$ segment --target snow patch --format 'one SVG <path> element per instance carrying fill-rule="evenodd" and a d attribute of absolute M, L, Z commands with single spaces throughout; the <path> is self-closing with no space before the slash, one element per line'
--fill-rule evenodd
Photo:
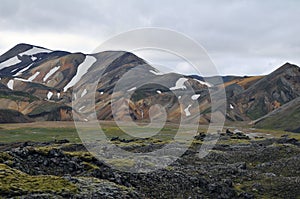
<path fill-rule="evenodd" d="M 152 73 L 155 75 L 165 75 L 162 73 L 157 71 L 151 70 L 148 71 Z"/>
<path fill-rule="evenodd" d="M 37 57 L 33 56 L 31 56 L 31 60 L 33 61 L 37 60 Z"/>
<path fill-rule="evenodd" d="M 83 111 L 81 110 L 83 109 L 87 106 L 83 106 L 79 108 L 79 111 Z"/>
<path fill-rule="evenodd" d="M 101 93 L 100 91 L 100 95 L 104 94 L 103 90 Z"/>
<path fill-rule="evenodd" d="M 230 105 L 230 109 L 234 109 L 234 107 L 231 103 Z"/>
<path fill-rule="evenodd" d="M 25 79 L 19 78 L 14 78 L 14 80 L 16 80 L 26 82 L 30 82 L 30 81 Z"/>
<path fill-rule="evenodd" d="M 7 85 L 9 89 L 13 90 L 14 80 L 9 80 L 7 84 Z"/>
<path fill-rule="evenodd" d="M 159 90 L 155 91 L 159 94 L 163 93 Z"/>
<path fill-rule="evenodd" d="M 57 98 L 60 99 L 60 93 L 57 93 Z"/>
<path fill-rule="evenodd" d="M 33 81 L 40 73 L 38 70 L 36 73 L 27 79 L 29 82 Z"/>
<path fill-rule="evenodd" d="M 58 66 L 53 68 L 45 75 L 44 79 L 43 77 L 43 82 L 44 82 L 58 70 L 59 70 L 60 66 Z"/>
<path fill-rule="evenodd" d="M 179 96 L 178 99 L 181 99 L 182 96 Z"/>
<path fill-rule="evenodd" d="M 82 97 L 87 94 L 87 90 L 85 88 L 84 90 L 81 94 L 81 98 Z"/>
<path fill-rule="evenodd" d="M 188 107 L 184 109 L 185 113 L 187 117 L 191 115 L 190 110 L 189 112 L 189 108 L 192 106 L 190 105 L 188 105 Z"/>
<path fill-rule="evenodd" d="M 14 69 L 10 72 L 13 73 L 18 69 L 18 68 Z"/>
<path fill-rule="evenodd" d="M 212 87 L 212 84 L 211 84 L 207 82 L 202 81 L 197 79 L 193 79 L 199 82 L 200 84 L 205 85 L 208 87 Z"/>
<path fill-rule="evenodd" d="M 86 56 L 85 60 L 78 66 L 76 75 L 75 75 L 72 79 L 64 88 L 64 92 L 66 92 L 69 88 L 73 86 L 81 79 L 83 75 L 87 73 L 88 69 L 98 60 L 95 57 L 91 56 Z"/>
<path fill-rule="evenodd" d="M 47 95 L 48 100 L 50 100 L 53 95 L 53 92 L 49 91 Z"/>
<path fill-rule="evenodd" d="M 30 65 L 26 67 L 19 71 L 14 75 L 12 76 L 17 76 L 22 75 L 22 73 L 29 69 L 32 65 L 31 63 Z"/>
<path fill-rule="evenodd" d="M 15 56 L 16 57 L 13 57 L 1 63 L 0 64 L 0 69 L 1 69 L 14 65 L 21 63 L 21 60 L 17 59 L 19 58 Z"/>
<path fill-rule="evenodd" d="M 196 95 L 192 95 L 191 98 L 193 100 L 197 100 L 200 96 L 200 94 L 194 94 Z"/>
<path fill-rule="evenodd" d="M 186 86 L 184 86 L 184 83 L 189 79 L 185 78 L 179 78 L 176 83 L 175 86 L 170 88 L 170 90 L 171 90 L 184 89 L 182 90 L 186 89 Z"/>
<path fill-rule="evenodd" d="M 52 52 L 51 50 L 35 47 L 34 47 L 26 51 L 19 54 L 21 56 L 26 55 L 30 56 L 41 53 L 48 53 Z"/>
<path fill-rule="evenodd" d="M 130 91 L 128 92 L 136 90 L 136 87 L 134 87 L 126 91 Z"/>

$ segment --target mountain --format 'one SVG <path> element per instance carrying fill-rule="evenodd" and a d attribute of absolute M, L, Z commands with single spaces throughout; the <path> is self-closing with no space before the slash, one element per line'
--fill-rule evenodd
<path fill-rule="evenodd" d="M 281 106 L 295 99 L 300 96 L 300 69 L 298 66 L 288 63 L 286 63 L 273 72 L 265 76 L 250 77 L 236 83 L 231 84 L 227 85 L 226 89 L 228 98 L 228 103 L 230 107 L 227 116 L 232 120 L 255 120 L 271 112 Z"/>
<path fill-rule="evenodd" d="M 278 108 L 266 115 L 252 122 L 254 123 L 256 128 L 263 128 L 274 129 L 274 128 L 292 132 L 300 133 L 300 122 L 299 124 L 300 118 L 300 99 L 299 97 L 289 102 Z"/>
<path fill-rule="evenodd" d="M 166 117 L 167 121 L 177 123 L 182 120 L 204 124 L 209 124 L 211 117 L 211 100 L 209 91 L 217 91 L 221 88 L 225 88 L 227 99 L 227 109 L 226 118 L 230 121 L 254 121 L 255 125 L 261 127 L 274 125 L 271 121 L 287 119 L 292 125 L 296 120 L 295 114 L 288 114 L 293 110 L 298 111 L 296 100 L 300 95 L 300 70 L 298 66 L 287 63 L 268 75 L 262 76 L 225 76 L 203 77 L 195 75 L 188 76 L 175 73 L 162 74 L 144 60 L 131 53 L 122 51 L 107 51 L 94 54 L 73 53 L 62 51 L 55 51 L 42 47 L 25 44 L 19 44 L 0 56 L 0 109 L 13 111 L 6 117 L 14 117 L 17 113 L 21 119 L 17 121 L 51 121 L 55 120 L 66 121 L 75 119 L 85 121 L 96 119 L 103 120 L 135 120 L 148 122 L 152 119 Z M 281 129 L 297 131 L 298 126 L 294 125 L 290 127 L 282 125 Z M 216 78 L 222 79 L 224 84 L 212 84 Z M 6 121 L 15 122 L 12 118 Z M 199 120 L 199 110 L 202 115 Z M 165 112 L 161 111 L 163 106 Z"/>
<path fill-rule="evenodd" d="M 0 76 L 1 80 L 0 99 L 0 108 L 16 110 L 29 117 L 35 120 L 70 120 L 72 119 L 70 106 L 66 105 L 66 103 L 71 97 L 60 92 L 62 85 L 67 83 L 68 79 L 72 77 L 76 73 L 76 69 L 80 63 L 84 60 L 84 55 L 80 53 L 72 54 L 68 52 L 58 51 L 54 51 L 40 47 L 26 44 L 19 44 L 0 57 Z"/>
<path fill-rule="evenodd" d="M 80 99 L 85 96 L 95 96 L 95 105 L 98 119 L 107 120 L 114 118 L 111 108 L 112 94 L 123 96 L 131 89 L 138 87 L 146 80 L 160 83 L 164 85 L 163 87 L 156 84 L 145 86 L 133 93 L 132 99 L 129 100 L 129 112 L 125 110 L 118 110 L 114 117 L 123 117 L 127 115 L 132 119 L 137 120 L 149 120 L 149 111 L 151 106 L 157 104 L 166 107 L 169 121 L 178 121 L 183 108 L 193 107 L 200 95 L 194 99 L 188 88 L 192 88 L 204 97 L 208 96 L 208 84 L 194 78 L 174 73 L 162 74 L 142 59 L 131 53 L 119 51 L 109 51 L 88 55 L 81 53 L 73 53 L 61 51 L 54 51 L 41 47 L 25 44 L 19 44 L 4 54 L 0 56 L 0 108 L 15 110 L 34 120 L 72 120 L 72 101 L 76 96 L 72 96 L 73 86 L 80 85 Z M 127 86 L 127 90 L 121 90 L 115 93 L 114 90 L 118 82 L 126 73 L 128 77 L 124 86 Z M 93 113 L 93 109 L 81 106 L 78 110 L 74 110 L 75 115 L 80 115 L 84 113 L 85 116 Z M 188 101 L 187 107 L 181 107 L 175 94 L 182 95 L 182 101 Z M 98 82 L 95 94 L 89 87 L 95 82 Z M 203 99 L 202 107 L 206 109 L 209 107 L 207 101 Z M 193 115 L 188 109 L 185 117 Z M 89 117 L 75 117 L 84 120 L 89 120 Z M 118 98 L 115 103 L 121 103 L 123 98 Z M 99 80 L 97 75 L 93 76 L 93 74 L 101 74 L 101 79 Z M 79 106 L 77 102 L 76 98 L 73 103 Z M 205 118 L 204 121 L 209 122 Z"/>

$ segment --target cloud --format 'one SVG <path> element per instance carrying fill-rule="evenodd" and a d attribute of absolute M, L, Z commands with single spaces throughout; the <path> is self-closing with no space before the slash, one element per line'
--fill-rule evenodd
<path fill-rule="evenodd" d="M 59 0 L 47 1 L 30 0 L 26 1 L 18 0 L 2 0 L 0 10 L 0 54 L 18 43 L 23 42 L 31 43 L 50 48 L 72 51 L 91 51 L 106 39 L 114 35 L 134 28 L 154 26 L 168 28 L 181 32 L 194 39 L 204 47 L 215 63 L 222 74 L 257 74 L 271 72 L 277 65 L 289 61 L 300 65 L 300 41 L 299 34 L 300 28 L 298 24 L 300 20 L 300 14 L 298 10 L 300 2 L 291 0 L 287 1 L 271 0 L 261 1 L 257 0 L 251 1 L 219 1 L 215 0 L 209 1 L 160 1 L 156 0 L 148 1 L 133 0 L 125 1 L 117 0 L 107 1 L 89 0 L 85 1 L 73 0 L 57 1 Z M 189 73 L 193 71 L 185 70 Z M 160 64 L 165 64 L 169 61 Z"/>
<path fill-rule="evenodd" d="M 51 49 L 52 50 L 64 50 L 72 52 L 80 52 L 89 53 L 95 48 L 95 44 L 98 43 L 98 40 L 91 38 L 83 36 L 85 35 L 66 33 L 48 33 L 44 32 L 40 33 L 22 32 L 18 32 L 2 31 L 0 41 L 0 48 L 4 48 L 3 52 L 8 50 L 18 43 L 26 43 Z"/>

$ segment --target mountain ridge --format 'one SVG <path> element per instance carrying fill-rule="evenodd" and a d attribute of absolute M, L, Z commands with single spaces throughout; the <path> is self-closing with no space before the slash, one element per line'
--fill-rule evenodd
<path fill-rule="evenodd" d="M 167 109 L 169 122 L 178 122 L 180 114 L 193 120 L 192 115 L 197 112 L 196 106 L 198 102 L 201 114 L 200 123 L 210 123 L 210 104 L 209 87 L 217 88 L 221 85 L 212 85 L 209 81 L 215 78 L 222 78 L 226 92 L 228 104 L 226 118 L 232 121 L 251 121 L 262 117 L 300 96 L 300 68 L 296 65 L 287 62 L 268 75 L 260 76 L 228 76 L 203 77 L 195 75 L 185 75 L 173 73 L 162 74 L 145 61 L 132 53 L 123 51 L 106 51 L 92 54 L 72 53 L 65 51 L 55 51 L 45 48 L 28 44 L 18 44 L 0 56 L 0 109 L 12 109 L 36 120 L 72 120 L 72 93 L 74 85 L 80 85 L 80 94 L 90 96 L 90 86 L 93 82 L 98 81 L 97 89 L 95 95 L 97 118 L 103 120 L 110 120 L 114 118 L 110 105 L 115 86 L 122 80 L 123 75 L 127 75 L 128 81 L 124 84 L 129 92 L 137 85 L 142 84 L 143 80 L 154 80 L 160 82 L 164 87 L 155 84 L 136 90 L 129 104 L 129 113 L 122 111 L 114 117 L 124 117 L 127 113 L 134 120 L 149 120 L 149 108 L 157 102 Z M 185 113 L 179 105 L 178 96 L 182 97 L 186 107 L 192 107 Z M 82 108 L 79 114 L 87 115 L 91 114 L 91 110 Z M 101 79 L 91 76 L 86 74 L 102 74 Z M 193 96 L 187 86 L 190 86 L 197 95 Z M 118 96 L 125 95 L 124 91 L 119 91 Z M 82 120 L 89 120 L 87 117 Z M 134 74 L 129 73 L 134 70 Z M 7 95 L 8 90 L 11 95 Z"/>

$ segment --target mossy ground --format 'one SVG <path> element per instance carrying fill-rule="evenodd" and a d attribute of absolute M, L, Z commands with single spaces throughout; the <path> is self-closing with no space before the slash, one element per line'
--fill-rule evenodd
<path fill-rule="evenodd" d="M 117 168 L 126 169 L 126 168 L 129 169 L 133 167 L 134 167 L 135 163 L 136 162 L 132 159 L 129 159 L 120 158 L 116 159 L 111 159 L 107 160 L 107 164 L 108 163 L 113 166 Z"/>
<path fill-rule="evenodd" d="M 0 164 L 0 191 L 1 195 L 19 195 L 31 193 L 54 193 L 59 194 L 66 193 L 73 194 L 78 191 L 76 186 L 70 182 L 60 177 L 52 176 L 49 175 L 45 176 L 32 176 L 24 173 L 18 170 L 11 168 L 4 164 Z"/>
<path fill-rule="evenodd" d="M 85 161 L 89 161 L 87 162 L 94 160 L 95 158 L 90 152 L 84 151 L 75 151 L 73 152 L 64 152 L 64 154 L 69 155 L 73 157 L 77 157 Z"/>
<path fill-rule="evenodd" d="M 243 182 L 234 184 L 234 189 L 238 192 L 236 193 L 240 194 L 244 192 L 250 192 L 253 194 L 255 198 L 267 199 L 272 198 L 272 199 L 291 198 L 296 198 L 296 199 L 300 198 L 298 188 L 297 182 L 296 178 L 286 179 L 283 178 L 279 180 L 274 178 L 264 176 L 260 179 L 252 180 L 249 181 L 245 180 Z M 285 189 L 285 191 L 279 191 L 283 189 Z"/>
<path fill-rule="evenodd" d="M 249 193 L 253 194 L 256 198 L 297 198 L 297 191 L 299 180 L 298 166 L 292 163 L 299 153 L 299 147 L 289 143 L 281 143 L 277 142 L 266 144 L 266 140 L 262 138 L 250 140 L 244 139 L 231 139 L 225 136 L 217 142 L 216 148 L 211 150 L 210 155 L 203 159 L 198 159 L 188 153 L 178 162 L 165 168 L 164 177 L 171 177 L 166 180 L 158 175 L 153 180 L 160 186 L 169 187 L 164 190 L 158 187 L 156 191 L 160 191 L 171 194 L 170 188 L 167 183 L 171 183 L 174 178 L 173 173 L 177 173 L 181 178 L 185 175 L 197 176 L 200 169 L 201 174 L 198 178 L 206 178 L 211 181 L 210 176 L 214 178 L 230 178 L 233 182 L 233 188 L 237 194 Z M 97 174 L 103 177 L 102 174 L 108 167 L 104 166 L 103 162 L 100 163 L 94 156 L 84 149 L 80 143 L 74 139 L 69 139 L 76 134 L 75 128 L 69 127 L 56 128 L 44 127 L 28 127 L 8 128 L 8 126 L 0 125 L 0 136 L 7 135 L 5 136 L 13 135 L 17 132 L 21 141 L 27 141 L 33 136 L 38 141 L 53 141 L 52 135 L 59 135 L 58 139 L 68 139 L 72 142 L 63 144 L 52 143 L 48 145 L 41 145 L 27 146 L 26 148 L 33 151 L 34 154 L 48 158 L 51 150 L 56 149 L 65 154 L 56 158 L 65 158 L 68 160 L 75 160 L 83 166 L 80 175 L 89 176 L 88 178 Z M 14 159 L 8 152 L 0 152 L 0 192 L 14 195 L 25 195 L 29 193 L 76 193 L 77 187 L 69 181 L 57 176 L 45 175 L 40 175 L 32 176 L 15 169 L 14 165 L 9 163 Z M 105 126 L 106 132 L 112 137 L 119 137 L 113 143 L 123 148 L 132 149 L 144 146 L 150 144 L 153 146 L 162 146 L 172 141 L 165 139 L 154 138 L 142 139 L 133 139 L 125 136 L 114 126 Z M 300 134 L 291 133 L 279 130 L 278 131 L 254 129 L 247 129 L 247 133 L 252 132 L 259 132 L 272 135 L 274 138 L 285 139 L 280 136 L 288 134 L 289 138 L 293 138 L 300 139 Z M 132 168 L 138 165 L 133 159 L 115 158 L 106 162 L 112 165 L 116 168 Z M 161 138 L 167 138 L 175 132 L 174 128 L 168 127 L 163 130 L 166 136 Z M 246 169 L 236 169 L 233 165 L 240 162 L 245 162 Z M 194 150 L 193 146 L 203 144 L 202 140 L 194 140 L 190 152 Z M 100 183 L 105 187 L 109 181 L 97 181 L 100 179 L 94 179 L 93 182 Z M 41 131 L 40 136 L 30 135 L 30 131 Z M 8 138 L 5 142 L 13 142 L 15 138 Z M 141 190 L 147 190 L 148 186 L 142 186 Z M 193 193 L 197 189 L 192 188 L 189 193 Z M 215 167 L 214 173 L 207 170 L 212 169 Z M 149 187 L 149 196 L 151 191 L 154 187 Z M 134 185 L 136 179 L 130 181 Z M 146 180 L 151 179 L 151 176 L 147 176 Z M 272 166 L 262 166 L 269 163 Z M 110 179 L 110 172 L 106 179 Z M 189 179 L 183 183 L 190 183 Z M 125 185 L 122 189 L 128 189 Z M 287 190 L 283 192 L 285 185 Z M 253 142 L 257 142 L 254 147 Z M 206 165 L 210 165 L 207 167 L 201 167 Z M 276 177 L 269 176 L 274 174 Z M 300 161 L 295 159 L 296 163 Z M 284 167 L 280 165 L 289 165 Z M 234 172 L 233 176 L 230 172 Z M 50 155 L 51 158 L 55 157 Z"/>
<path fill-rule="evenodd" d="M 0 142 L 4 143 L 11 142 L 27 142 L 25 141 L 41 142 L 52 141 L 56 140 L 67 139 L 72 142 L 80 142 L 80 140 L 76 131 L 76 129 L 72 128 L 61 128 L 57 127 L 52 128 L 46 127 L 22 127 L 20 128 L 15 128 L 11 129 L 3 128 L 5 129 L 0 129 Z"/>

